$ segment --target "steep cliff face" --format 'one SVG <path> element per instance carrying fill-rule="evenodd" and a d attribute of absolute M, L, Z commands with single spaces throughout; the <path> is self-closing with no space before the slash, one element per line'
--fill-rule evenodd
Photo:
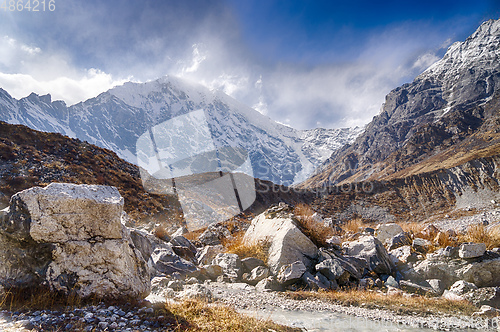
<path fill-rule="evenodd" d="M 492 157 L 478 158 L 455 167 L 384 181 L 366 181 L 330 187 L 327 192 L 317 191 L 321 194 L 314 199 L 312 204 L 314 208 L 325 215 L 339 221 L 344 222 L 356 217 L 369 221 L 383 222 L 394 221 L 422 221 L 432 217 L 439 217 L 449 213 L 458 215 L 466 210 L 471 210 L 496 207 L 495 201 L 500 201 L 500 154 Z"/>
<path fill-rule="evenodd" d="M 499 111 L 500 85 L 500 20 L 484 22 L 466 41 L 453 44 L 448 50 L 445 56 L 410 83 L 402 85 L 389 93 L 381 111 L 366 128 L 365 132 L 349 147 L 336 151 L 314 176 L 301 186 L 311 187 L 369 180 L 387 180 L 459 165 L 479 157 L 491 156 L 498 152 L 500 115 Z"/>

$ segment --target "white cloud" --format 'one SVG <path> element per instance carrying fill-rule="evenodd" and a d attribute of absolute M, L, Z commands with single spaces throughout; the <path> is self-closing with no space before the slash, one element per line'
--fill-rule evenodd
<path fill-rule="evenodd" d="M 80 70 L 74 67 L 60 54 L 51 54 L 42 51 L 39 47 L 27 45 L 11 37 L 5 36 L 0 39 L 0 86 L 7 91 L 14 97 L 19 99 L 28 95 L 33 92 L 40 94 L 50 93 L 54 100 L 63 100 L 70 105 L 95 96 L 102 92 L 107 90 L 116 85 L 124 83 L 125 79 L 115 79 L 112 75 L 93 68 L 86 70 Z"/>
<path fill-rule="evenodd" d="M 433 53 L 428 52 L 422 55 L 417 58 L 412 67 L 412 69 L 415 69 L 419 71 L 423 71 L 439 60 L 441 59 Z"/>
<path fill-rule="evenodd" d="M 0 73 L 0 86 L 10 93 L 14 97 L 18 99 L 26 96 L 33 92 L 40 94 L 51 94 L 54 100 L 63 100 L 70 105 L 96 96 L 100 93 L 107 90 L 116 85 L 123 84 L 126 80 L 115 81 L 110 74 L 107 74 L 95 69 L 89 69 L 86 74 L 79 78 L 71 78 L 62 76 L 51 80 L 38 80 L 29 75 L 23 74 L 10 74 Z"/>

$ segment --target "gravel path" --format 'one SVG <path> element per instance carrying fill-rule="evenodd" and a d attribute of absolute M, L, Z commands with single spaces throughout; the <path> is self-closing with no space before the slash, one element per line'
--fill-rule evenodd
<path fill-rule="evenodd" d="M 367 322 L 372 322 L 374 326 L 380 326 L 382 322 L 390 323 L 398 330 L 403 327 L 412 327 L 418 329 L 414 331 L 425 331 L 429 329 L 448 331 L 456 331 L 474 329 L 493 331 L 497 330 L 496 322 L 490 320 L 489 324 L 494 326 L 485 330 L 485 319 L 465 317 L 456 317 L 449 315 L 432 316 L 402 315 L 385 310 L 356 307 L 347 307 L 330 303 L 315 299 L 297 300 L 290 299 L 277 292 L 264 292 L 256 291 L 254 287 L 246 284 L 228 284 L 215 282 L 207 284 L 214 296 L 220 301 L 238 310 L 246 312 L 265 313 L 271 312 L 276 308 L 290 312 L 290 317 L 294 317 L 294 312 L 326 313 L 339 313 L 360 318 L 359 325 L 367 326 Z M 366 329 L 359 327 L 348 331 L 367 331 L 376 329 Z M 343 329 L 336 329 L 332 328 L 331 331 L 340 331 Z M 350 319 L 343 316 L 346 321 Z"/>

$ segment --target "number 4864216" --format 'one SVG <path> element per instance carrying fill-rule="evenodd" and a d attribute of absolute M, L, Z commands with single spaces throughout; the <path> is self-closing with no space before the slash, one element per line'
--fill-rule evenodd
<path fill-rule="evenodd" d="M 0 6 L 0 10 L 13 12 L 16 11 L 30 11 L 34 12 L 43 11 L 55 11 L 56 7 L 55 4 L 55 0 L 50 0 L 48 1 L 44 0 L 38 1 L 40 0 L 3 0 Z"/>

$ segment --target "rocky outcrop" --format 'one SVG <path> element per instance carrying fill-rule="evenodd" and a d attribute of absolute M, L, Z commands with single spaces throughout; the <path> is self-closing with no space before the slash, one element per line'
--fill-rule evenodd
<path fill-rule="evenodd" d="M 378 239 L 372 236 L 364 236 L 358 240 L 347 243 L 345 248 L 347 256 L 350 256 L 365 260 L 368 270 L 381 274 L 390 274 L 394 267 L 386 249 Z"/>
<path fill-rule="evenodd" d="M 0 229 L 0 281 L 4 286 L 21 288 L 46 286 L 53 290 L 68 294 L 74 292 L 80 297 L 140 298 L 149 294 L 150 278 L 143 255 L 134 245 L 129 232 L 121 223 L 123 208 L 123 199 L 116 188 L 92 185 L 52 184 L 44 188 L 35 187 L 18 193 L 12 197 L 8 217 L 3 219 Z"/>
<path fill-rule="evenodd" d="M 305 266 L 310 267 L 313 265 L 313 260 L 316 258 L 318 249 L 311 240 L 300 231 L 291 217 L 274 217 L 263 212 L 253 220 L 251 225 L 245 234 L 243 239 L 244 243 L 253 244 L 259 243 L 259 241 L 265 242 L 269 244 L 268 260 L 267 261 L 272 273 L 277 274 L 282 266 L 293 263 L 300 260 Z"/>
<path fill-rule="evenodd" d="M 448 288 L 457 281 L 463 280 L 474 284 L 478 287 L 487 287 L 500 286 L 500 280 L 497 275 L 500 275 L 500 256 L 490 253 L 490 257 L 486 256 L 474 259 L 457 259 L 441 256 L 428 258 L 415 265 L 414 270 L 416 274 L 410 277 L 415 280 L 436 279 L 440 279 L 446 288 Z"/>

